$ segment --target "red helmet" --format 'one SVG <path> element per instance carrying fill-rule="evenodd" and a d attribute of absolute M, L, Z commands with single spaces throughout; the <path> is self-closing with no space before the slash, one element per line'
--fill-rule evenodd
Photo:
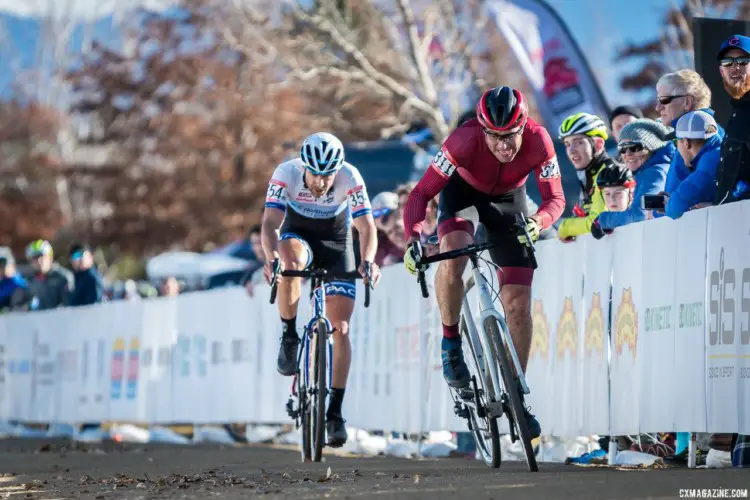
<path fill-rule="evenodd" d="M 496 87 L 484 93 L 478 103 L 476 109 L 477 119 L 484 128 L 494 131 L 505 131 L 513 129 L 521 125 L 526 119 L 528 115 L 528 108 L 523 94 L 519 91 L 510 87 L 504 86 Z"/>

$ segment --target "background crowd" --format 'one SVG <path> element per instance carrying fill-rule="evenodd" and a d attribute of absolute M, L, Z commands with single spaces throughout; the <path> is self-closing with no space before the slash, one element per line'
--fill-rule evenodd
<path fill-rule="evenodd" d="M 656 85 L 658 119 L 646 118 L 639 107 L 627 105 L 617 106 L 606 118 L 580 112 L 567 118 L 558 130 L 550 130 L 551 135 L 564 143 L 566 155 L 575 168 L 580 187 L 578 201 L 571 214 L 542 235 L 543 239 L 556 238 L 568 243 L 589 232 L 597 239 L 605 238 L 620 227 L 659 217 L 679 218 L 689 211 L 750 198 L 750 38 L 735 34 L 717 48 L 716 71 L 720 72 L 726 95 L 714 96 L 703 77 L 691 68 L 663 74 Z M 94 250 L 83 241 L 58 250 L 43 238 L 29 242 L 24 256 L 14 256 L 7 248 L 0 254 L 0 312 L 46 310 L 61 307 L 85 306 L 109 300 L 136 300 L 234 284 L 244 286 L 251 296 L 262 279 L 263 253 L 260 249 L 260 227 L 252 226 L 242 242 L 247 267 L 231 279 L 206 280 L 198 285 L 189 285 L 177 275 L 137 282 L 133 280 L 113 281 L 103 279 Z M 416 182 L 412 181 L 383 192 L 370 193 L 378 236 L 377 264 L 385 266 L 401 263 L 405 250 L 403 207 Z M 624 437 L 619 440 L 621 448 L 635 448 L 664 456 L 684 455 L 688 449 L 684 434 L 664 434 L 637 439 Z M 750 465 L 750 443 L 746 436 L 714 435 L 707 447 L 734 452 L 734 465 Z M 422 235 L 424 244 L 437 232 L 437 202 L 436 198 L 429 205 Z M 725 123 L 717 123 L 711 106 L 713 100 L 729 98 L 733 111 Z M 435 145 L 422 138 L 411 142 L 421 157 L 434 150 Z M 584 461 L 601 456 L 606 446 L 599 453 L 578 459 Z M 613 138 L 617 148 L 606 149 Z M 435 246 L 427 245 L 427 252 L 436 252 Z M 530 209 L 534 211 L 535 203 L 529 198 Z M 457 125 L 471 117 L 470 111 Z"/>

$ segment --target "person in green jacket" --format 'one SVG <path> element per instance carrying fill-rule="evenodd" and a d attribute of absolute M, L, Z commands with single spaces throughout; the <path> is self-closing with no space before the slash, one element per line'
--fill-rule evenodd
<path fill-rule="evenodd" d="M 562 241 L 567 242 L 573 241 L 577 236 L 589 233 L 593 222 L 600 213 L 606 209 L 603 197 L 596 183 L 597 176 L 606 167 L 615 163 L 606 153 L 605 142 L 609 137 L 606 125 L 602 119 L 595 115 L 579 112 L 566 118 L 559 127 L 559 137 L 564 143 L 568 157 L 576 169 L 581 187 L 581 195 L 578 203 L 573 210 L 575 216 L 563 219 L 558 228 L 558 236 Z"/>

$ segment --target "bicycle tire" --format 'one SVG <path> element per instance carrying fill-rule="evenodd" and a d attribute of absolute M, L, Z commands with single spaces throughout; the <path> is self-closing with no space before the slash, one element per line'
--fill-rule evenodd
<path fill-rule="evenodd" d="M 320 462 L 322 458 L 322 452 L 325 445 L 326 432 L 325 431 L 325 403 L 328 390 L 327 387 L 327 359 L 328 329 L 325 321 L 319 320 L 316 325 L 317 332 L 315 336 L 316 362 L 315 368 L 317 383 L 317 390 L 314 396 L 315 402 L 313 412 L 314 429 L 312 429 L 313 437 L 313 461 Z"/>
<path fill-rule="evenodd" d="M 511 412 L 526 459 L 527 464 L 530 472 L 538 472 L 538 466 L 531 441 L 527 423 L 525 418 L 525 414 L 522 406 L 520 394 L 518 392 L 516 379 L 513 375 L 513 370 L 508 357 L 502 337 L 500 335 L 497 319 L 493 317 L 488 317 L 485 322 L 485 326 L 491 337 L 491 347 L 494 351 L 494 357 L 500 364 L 501 375 L 510 403 Z"/>
<path fill-rule="evenodd" d="M 300 380 L 301 374 L 298 378 L 298 390 L 300 419 L 301 441 L 301 455 L 303 463 L 311 460 L 311 419 L 308 390 Z"/>
<path fill-rule="evenodd" d="M 467 406 L 470 416 L 470 418 L 467 423 L 474 439 L 476 445 L 486 465 L 491 468 L 499 468 L 501 464 L 501 456 L 500 437 L 497 422 L 497 417 L 479 417 L 476 409 L 471 406 Z M 490 401 L 494 401 L 494 397 L 485 385 L 484 380 L 480 377 L 479 364 L 473 344 L 469 339 L 469 333 L 466 324 L 465 316 L 462 313 L 460 322 L 461 328 L 461 334 L 464 340 L 469 345 L 474 366 L 476 370 L 475 376 L 478 384 L 484 393 L 483 397 Z M 487 442 L 482 435 L 483 431 L 477 428 L 477 424 L 480 419 L 487 423 L 489 434 L 489 446 L 487 446 Z M 479 400 L 475 395 L 475 403 L 479 404 Z"/>

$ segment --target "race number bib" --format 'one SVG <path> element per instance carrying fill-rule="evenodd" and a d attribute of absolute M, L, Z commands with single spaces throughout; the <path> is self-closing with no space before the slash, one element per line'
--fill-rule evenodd
<path fill-rule="evenodd" d="M 560 172 L 558 162 L 556 157 L 552 157 L 548 162 L 543 165 L 541 169 L 541 173 L 540 177 L 543 179 L 547 179 L 556 178 L 560 177 Z"/>
<path fill-rule="evenodd" d="M 444 153 L 441 148 L 432 160 L 434 164 L 442 174 L 446 177 L 450 177 L 456 169 L 456 168 Z"/>
<path fill-rule="evenodd" d="M 350 203 L 352 216 L 355 218 L 370 212 L 368 200 L 363 186 L 357 186 L 348 192 Z"/>

